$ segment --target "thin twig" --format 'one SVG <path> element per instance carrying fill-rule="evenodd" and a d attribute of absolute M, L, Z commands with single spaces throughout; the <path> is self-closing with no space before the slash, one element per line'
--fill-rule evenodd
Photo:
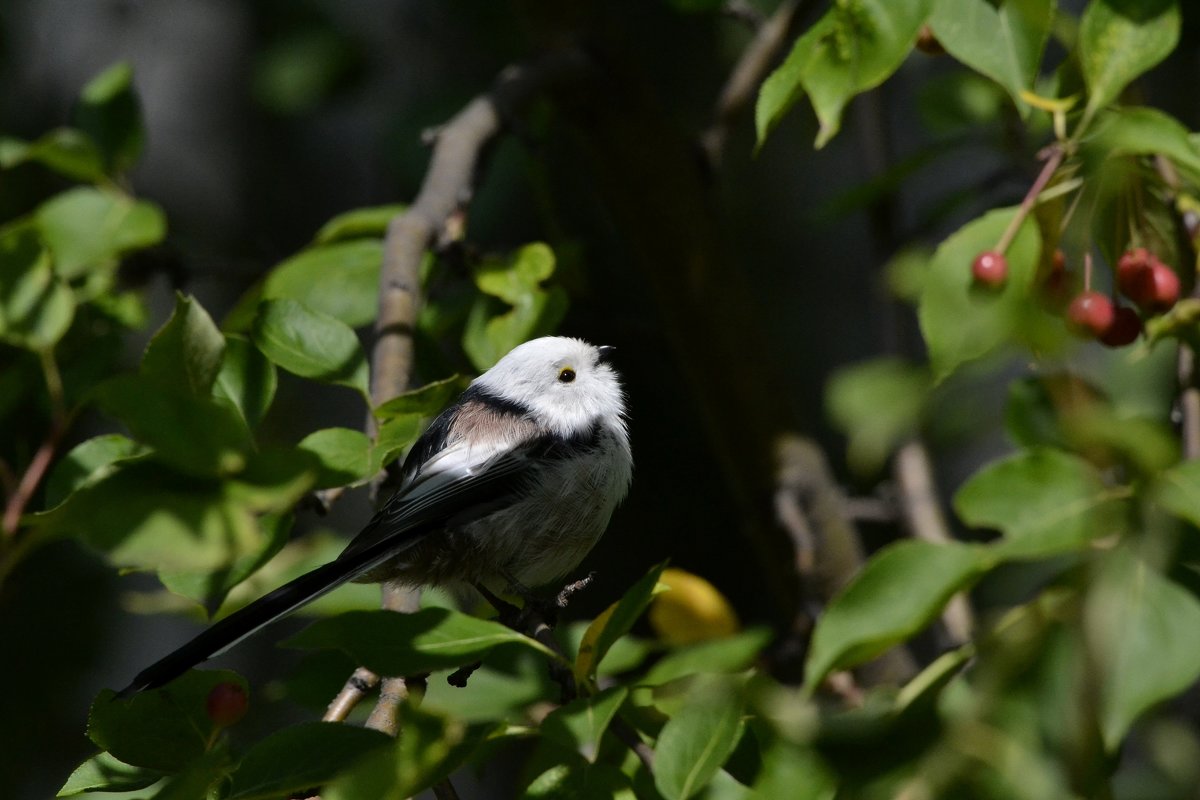
<path fill-rule="evenodd" d="M 51 408 L 51 417 L 49 431 L 16 485 L 5 506 L 1 528 L 6 538 L 11 540 L 17 533 L 22 515 L 47 472 L 70 422 L 70 415 L 65 406 L 65 397 L 62 379 L 52 352 L 46 351 L 41 354 L 41 363 Z"/>
<path fill-rule="evenodd" d="M 714 108 L 712 122 L 700 137 L 700 145 L 710 166 L 718 165 L 732 125 L 742 111 L 752 103 L 762 82 L 777 60 L 779 53 L 787 41 L 802 0 L 785 0 L 770 17 L 759 24 L 753 39 L 743 51 L 720 94 Z M 728 13 L 734 13 L 733 3 L 726 6 Z"/>
<path fill-rule="evenodd" d="M 948 544 L 954 540 L 942 511 L 929 452 L 920 440 L 912 439 L 899 448 L 895 456 L 893 473 L 899 496 L 899 505 L 907 528 L 914 538 L 938 544 Z M 973 614 L 966 594 L 960 591 L 952 597 L 943 611 L 942 622 L 954 645 L 960 645 L 970 640 L 974 626 Z"/>

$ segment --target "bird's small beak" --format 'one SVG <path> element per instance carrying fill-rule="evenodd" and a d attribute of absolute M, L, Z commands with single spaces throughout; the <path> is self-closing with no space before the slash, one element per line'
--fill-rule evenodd
<path fill-rule="evenodd" d="M 616 348 L 612 346 L 600 346 L 597 348 L 598 352 L 598 363 L 607 364 L 611 363 L 616 351 Z"/>

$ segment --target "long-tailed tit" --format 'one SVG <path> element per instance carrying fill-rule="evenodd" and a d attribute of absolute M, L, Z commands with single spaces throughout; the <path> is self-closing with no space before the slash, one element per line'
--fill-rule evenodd
<path fill-rule="evenodd" d="M 159 686 L 348 581 L 399 581 L 410 585 L 483 586 L 495 591 L 543 585 L 571 571 L 595 545 L 630 485 L 632 466 L 622 391 L 617 374 L 608 363 L 612 350 L 571 338 L 545 337 L 519 345 L 473 382 L 460 398 L 436 419 L 413 446 L 402 467 L 400 488 L 335 560 L 292 581 L 220 621 L 140 673 L 121 695 Z"/>

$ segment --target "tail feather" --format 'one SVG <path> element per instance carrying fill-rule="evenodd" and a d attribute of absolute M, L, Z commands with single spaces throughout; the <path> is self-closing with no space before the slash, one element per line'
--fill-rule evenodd
<path fill-rule="evenodd" d="M 348 557 L 340 558 L 304 574 L 217 622 L 185 644 L 140 672 L 127 687 L 118 693 L 117 697 L 125 697 L 144 690 L 161 686 L 212 657 L 219 655 L 251 635 L 347 582 L 381 562 L 393 557 L 403 548 L 392 541 Z"/>

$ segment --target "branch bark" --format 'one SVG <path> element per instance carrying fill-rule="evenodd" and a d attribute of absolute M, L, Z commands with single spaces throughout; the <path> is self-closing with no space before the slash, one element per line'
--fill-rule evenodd
<path fill-rule="evenodd" d="M 720 93 L 714 108 L 712 122 L 700 137 L 700 145 L 711 167 L 718 167 L 733 123 L 754 100 L 761 84 L 778 59 L 779 53 L 788 42 L 790 32 L 804 0 L 785 0 L 772 15 L 759 25 L 752 40 L 742 53 Z"/>

